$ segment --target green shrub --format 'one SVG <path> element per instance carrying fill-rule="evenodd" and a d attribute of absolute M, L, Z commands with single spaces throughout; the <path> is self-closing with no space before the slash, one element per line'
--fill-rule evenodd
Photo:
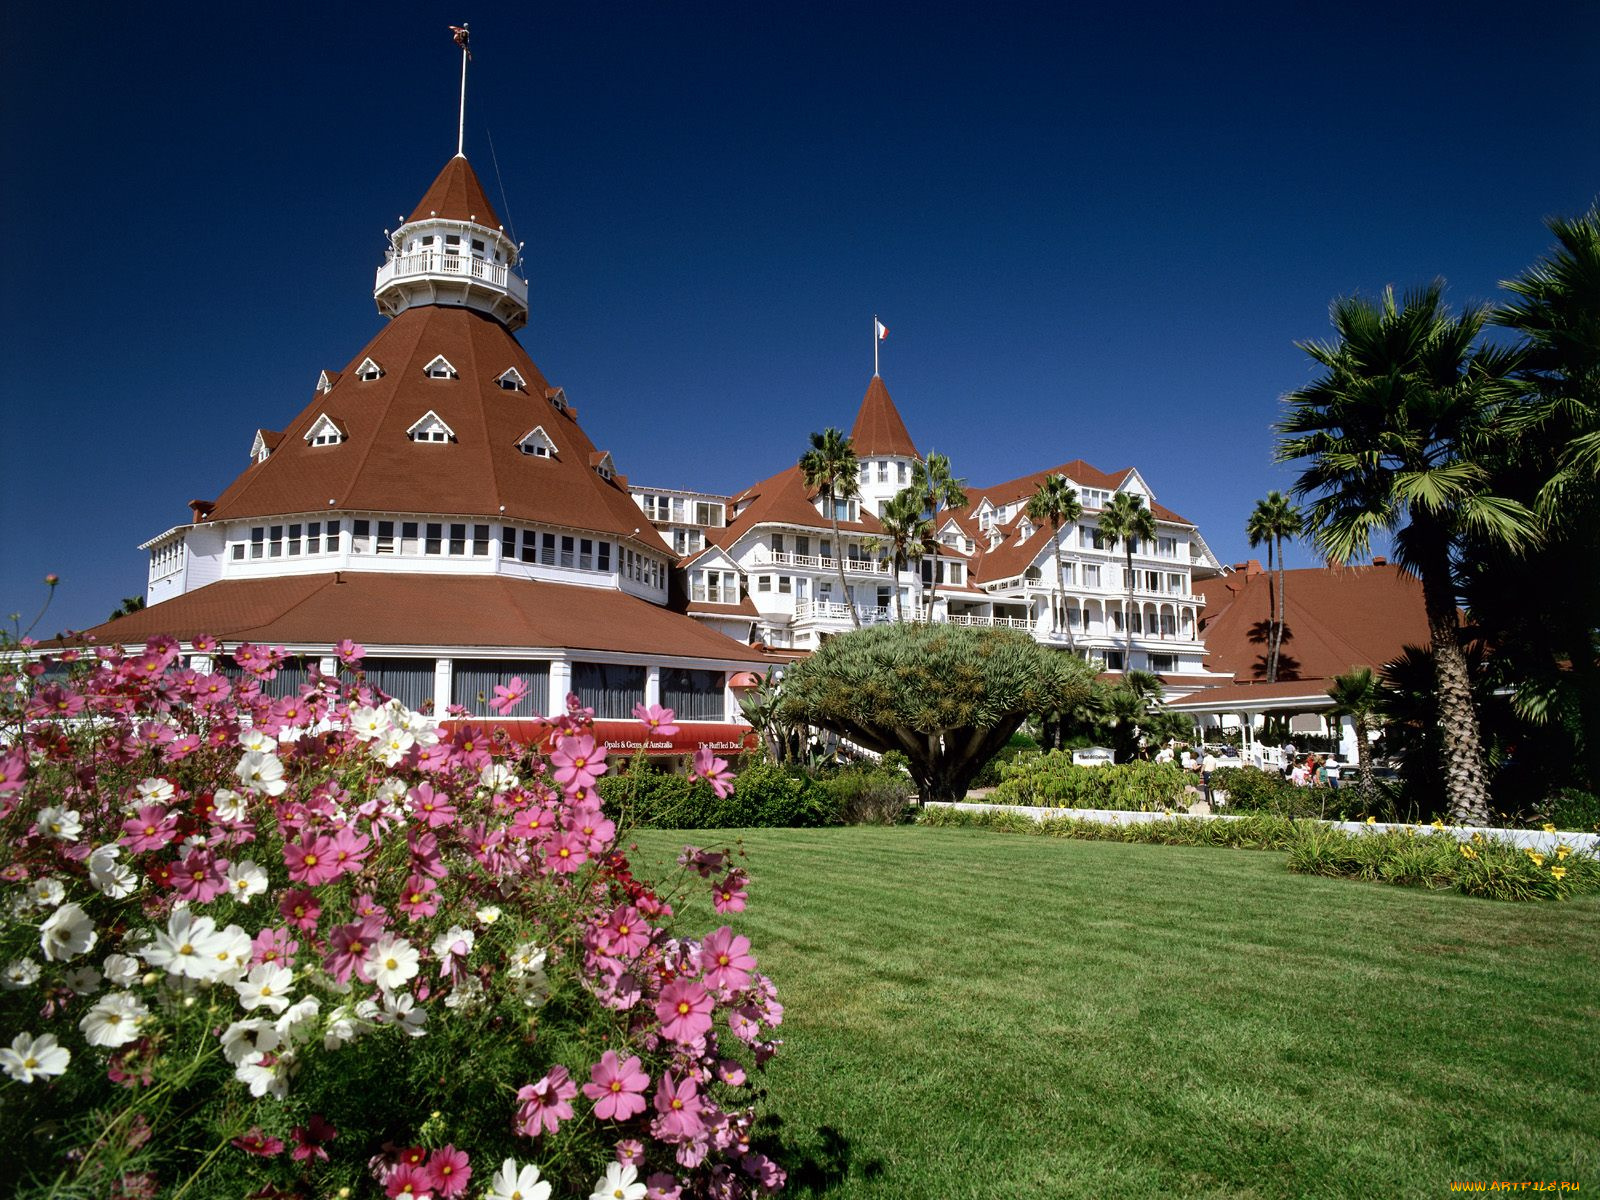
<path fill-rule="evenodd" d="M 888 769 L 880 766 L 851 768 L 822 776 L 817 780 L 830 797 L 832 809 L 844 824 L 897 825 L 908 819 L 916 787 L 904 770 Z"/>
<path fill-rule="evenodd" d="M 1002 781 L 990 797 L 992 803 L 1019 805 L 1136 811 L 1150 811 L 1186 808 L 1192 797 L 1185 792 L 1192 780 L 1175 764 L 1142 762 L 1094 767 L 1072 765 L 1070 752 L 1055 751 L 1042 755 L 1022 753 L 1001 768 Z"/>
<path fill-rule="evenodd" d="M 1037 752 L 1039 745 L 1036 740 L 1026 734 L 1018 733 L 1013 735 L 1009 742 L 982 767 L 970 786 L 974 788 L 992 788 L 1000 783 L 1002 776 L 1002 769 L 1023 753 Z"/>
<path fill-rule="evenodd" d="M 1556 792 L 1546 804 L 1538 822 L 1552 824 L 1558 829 L 1585 832 L 1600 832 L 1600 795 L 1575 788 L 1565 788 Z"/>
<path fill-rule="evenodd" d="M 837 809 L 826 789 L 797 768 L 784 768 L 762 761 L 746 767 L 737 777 L 733 793 L 720 799 L 708 782 L 679 775 L 656 773 L 601 777 L 596 787 L 607 809 L 620 823 L 666 829 L 702 829 L 768 827 L 810 827 L 840 823 Z"/>

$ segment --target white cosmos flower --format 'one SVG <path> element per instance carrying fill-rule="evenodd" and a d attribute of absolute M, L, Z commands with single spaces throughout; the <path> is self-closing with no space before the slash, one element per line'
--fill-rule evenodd
<path fill-rule="evenodd" d="M 180 977 L 201 980 L 215 979 L 226 966 L 219 966 L 219 955 L 229 951 L 228 939 L 217 931 L 214 920 L 207 916 L 196 916 L 186 905 L 173 909 L 166 930 L 156 930 L 150 942 L 139 953 L 146 963 Z"/>
<path fill-rule="evenodd" d="M 613 1162 L 607 1165 L 605 1173 L 596 1183 L 589 1200 L 643 1200 L 647 1190 L 646 1185 L 637 1181 L 637 1170 L 634 1166 Z"/>
<path fill-rule="evenodd" d="M 264 1006 L 276 1014 L 284 1011 L 289 1005 L 288 993 L 293 989 L 293 972 L 288 968 L 274 963 L 263 963 L 251 969 L 246 977 L 234 984 L 242 1006 L 247 1012 Z"/>
<path fill-rule="evenodd" d="M 98 936 L 92 921 L 77 903 L 66 903 L 57 908 L 41 927 L 40 943 L 46 959 L 52 961 L 68 961 L 90 951 L 97 942 Z"/>
<path fill-rule="evenodd" d="M 547 957 L 547 952 L 532 941 L 519 945 L 513 952 L 507 974 L 514 979 L 532 975 L 542 971 Z"/>
<path fill-rule="evenodd" d="M 270 796 L 280 796 L 288 787 L 283 777 L 284 771 L 283 764 L 274 754 L 251 750 L 244 755 L 234 772 L 246 789 Z"/>
<path fill-rule="evenodd" d="M 515 1160 L 508 1157 L 492 1178 L 488 1200 L 549 1200 L 552 1189 L 551 1183 L 541 1181 L 537 1165 L 529 1164 L 519 1169 Z"/>
<path fill-rule="evenodd" d="M 323 1034 L 323 1048 L 332 1051 L 356 1040 L 365 1030 L 368 1023 L 359 1018 L 348 1005 L 339 1005 L 329 1015 Z"/>
<path fill-rule="evenodd" d="M 520 985 L 522 989 L 522 997 L 525 1007 L 536 1009 L 541 1007 L 548 1001 L 551 990 L 550 980 L 546 972 L 540 969 L 522 977 Z"/>
<path fill-rule="evenodd" d="M 480 770 L 480 786 L 492 792 L 504 792 L 515 788 L 519 782 L 519 778 L 506 763 L 491 761 Z"/>
<path fill-rule="evenodd" d="M 475 943 L 475 933 L 458 925 L 452 925 L 448 931 L 436 938 L 432 944 L 433 953 L 441 960 L 441 975 L 447 973 L 452 955 L 464 959 L 470 954 Z"/>
<path fill-rule="evenodd" d="M 410 992 L 395 993 L 385 993 L 383 997 L 383 1010 L 378 1019 L 379 1024 L 394 1024 L 409 1037 L 420 1038 L 426 1034 L 427 1009 L 416 1006 L 415 999 Z"/>
<path fill-rule="evenodd" d="M 25 989 L 37 981 L 41 973 L 41 969 L 37 963 L 30 959 L 20 959 L 9 963 L 0 975 L 0 988 L 10 991 Z"/>
<path fill-rule="evenodd" d="M 81 835 L 82 830 L 81 815 L 78 811 L 57 807 L 47 807 L 39 810 L 36 820 L 36 826 L 40 834 L 63 842 L 76 842 Z"/>
<path fill-rule="evenodd" d="M 89 857 L 88 862 L 91 883 L 100 893 L 112 899 L 121 899 L 131 894 L 138 886 L 137 877 L 129 867 L 119 861 L 123 848 L 113 843 L 96 848 Z"/>
<path fill-rule="evenodd" d="M 231 1064 L 237 1066 L 252 1055 L 274 1052 L 281 1043 L 281 1036 L 272 1022 L 264 1018 L 257 1017 L 236 1021 L 227 1026 L 219 1038 L 225 1058 Z"/>
<path fill-rule="evenodd" d="M 133 797 L 128 807 L 135 808 L 153 804 L 169 805 L 175 797 L 175 787 L 171 782 L 163 778 L 152 777 L 142 780 L 135 787 Z"/>
<path fill-rule="evenodd" d="M 213 797 L 215 814 L 218 819 L 231 823 L 236 823 L 244 820 L 248 814 L 249 796 L 226 788 L 216 789 Z"/>
<path fill-rule="evenodd" d="M 476 976 L 468 974 L 445 996 L 443 1003 L 446 1008 L 465 1012 L 476 1008 L 483 1000 L 486 994 L 483 985 Z"/>
<path fill-rule="evenodd" d="M 397 766 L 415 744 L 416 739 L 410 732 L 397 728 L 390 728 L 374 745 L 373 752 L 376 758 L 386 766 L 391 767 Z"/>
<path fill-rule="evenodd" d="M 111 953 L 104 959 L 101 968 L 107 980 L 112 984 L 119 987 L 130 987 L 141 975 L 138 962 L 131 957 L 117 953 Z"/>
<path fill-rule="evenodd" d="M 349 728 L 359 740 L 368 741 L 380 739 L 393 725 L 387 710 L 381 707 L 357 707 L 349 711 Z"/>
<path fill-rule="evenodd" d="M 77 996 L 87 995 L 97 990 L 102 982 L 102 977 L 99 971 L 91 965 L 83 965 L 67 971 L 63 977 L 64 982 Z"/>
<path fill-rule="evenodd" d="M 13 1079 L 28 1085 L 36 1079 L 64 1074 L 71 1059 L 70 1051 L 58 1044 L 54 1035 L 46 1033 L 35 1037 L 26 1033 L 19 1033 L 14 1038 L 9 1048 L 0 1047 L 0 1070 Z"/>
<path fill-rule="evenodd" d="M 491 925 L 501 917 L 502 913 L 498 906 L 486 906 L 475 911 L 475 918 L 486 927 Z"/>
<path fill-rule="evenodd" d="M 247 752 L 262 753 L 272 753 L 277 745 L 276 740 L 253 726 L 240 732 L 236 740 L 240 748 Z"/>
<path fill-rule="evenodd" d="M 279 1100 L 286 1098 L 288 1087 L 288 1069 L 290 1064 L 287 1059 L 262 1053 L 253 1053 L 235 1067 L 236 1078 L 247 1085 L 252 1096 L 258 1098 L 270 1095 Z"/>
<path fill-rule="evenodd" d="M 139 1025 L 149 1014 L 149 1010 L 137 996 L 128 992 L 115 992 L 102 997 L 91 1007 L 78 1025 L 91 1045 L 110 1048 L 119 1047 L 137 1039 Z"/>
<path fill-rule="evenodd" d="M 307 996 L 292 1004 L 280 1015 L 275 1023 L 275 1028 L 281 1038 L 286 1042 L 302 1040 L 312 1031 L 316 1019 L 320 1012 L 320 1002 L 316 996 Z"/>
<path fill-rule="evenodd" d="M 24 892 L 33 905 L 52 909 L 64 899 L 65 891 L 63 884 L 53 877 L 44 876 L 29 881 Z"/>
<path fill-rule="evenodd" d="M 253 896 L 264 893 L 268 886 L 268 877 L 264 869 L 252 860 L 238 860 L 231 864 L 226 875 L 232 896 L 247 904 Z"/>
<path fill-rule="evenodd" d="M 391 991 L 401 987 L 419 973 L 419 953 L 407 940 L 385 933 L 369 952 L 366 961 L 375 982 L 385 991 Z"/>

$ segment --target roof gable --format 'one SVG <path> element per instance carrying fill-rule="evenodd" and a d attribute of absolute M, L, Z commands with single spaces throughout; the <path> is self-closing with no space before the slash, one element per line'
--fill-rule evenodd
<path fill-rule="evenodd" d="M 464 156 L 458 155 L 447 163 L 425 193 L 408 219 L 412 222 L 434 218 L 474 222 L 496 230 L 503 226 L 489 201 L 475 173 Z"/>
<path fill-rule="evenodd" d="M 858 457 L 881 456 L 920 457 L 905 425 L 879 375 L 873 375 L 860 406 L 851 434 L 852 443 Z"/>

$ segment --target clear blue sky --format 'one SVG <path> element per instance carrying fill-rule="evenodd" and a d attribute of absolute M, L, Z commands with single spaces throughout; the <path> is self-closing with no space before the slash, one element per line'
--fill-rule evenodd
<path fill-rule="evenodd" d="M 185 519 L 190 498 L 213 498 L 243 466 L 256 427 L 280 428 L 309 401 L 319 369 L 343 367 L 380 325 L 369 291 L 390 228 L 455 151 L 457 60 L 446 24 L 471 21 L 475 50 L 466 151 L 528 255 L 534 316 L 521 338 L 548 378 L 566 388 L 591 436 L 635 482 L 730 491 L 793 463 L 812 429 L 849 425 L 871 373 L 871 314 L 889 325 L 882 374 L 919 445 L 949 453 L 959 474 L 984 485 L 1079 456 L 1107 470 L 1136 464 L 1165 504 L 1194 520 L 1225 562 L 1247 556 L 1243 525 L 1254 500 L 1294 478 L 1271 460 L 1279 397 L 1311 377 L 1295 339 L 1324 337 L 1332 297 L 1447 277 L 1453 302 L 1484 299 L 1547 249 L 1543 217 L 1581 212 L 1600 190 L 1600 6 L 1532 3 L 1259 5 L 865 4 L 326 5 L 52 6 L 14 28 L 2 52 L 5 438 L 0 443 L 0 614 L 36 609 L 48 570 L 63 581 L 42 633 L 95 623 L 146 582 L 138 543 Z"/>

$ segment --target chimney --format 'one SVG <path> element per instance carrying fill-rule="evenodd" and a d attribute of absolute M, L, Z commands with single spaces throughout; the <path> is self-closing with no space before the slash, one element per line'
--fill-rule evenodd
<path fill-rule="evenodd" d="M 197 524 L 207 519 L 214 505 L 215 501 L 195 499 L 188 503 L 192 513 L 191 524 Z"/>
<path fill-rule="evenodd" d="M 1384 556 L 1374 556 L 1372 560 L 1372 565 L 1380 567 L 1387 565 L 1387 558 Z"/>

